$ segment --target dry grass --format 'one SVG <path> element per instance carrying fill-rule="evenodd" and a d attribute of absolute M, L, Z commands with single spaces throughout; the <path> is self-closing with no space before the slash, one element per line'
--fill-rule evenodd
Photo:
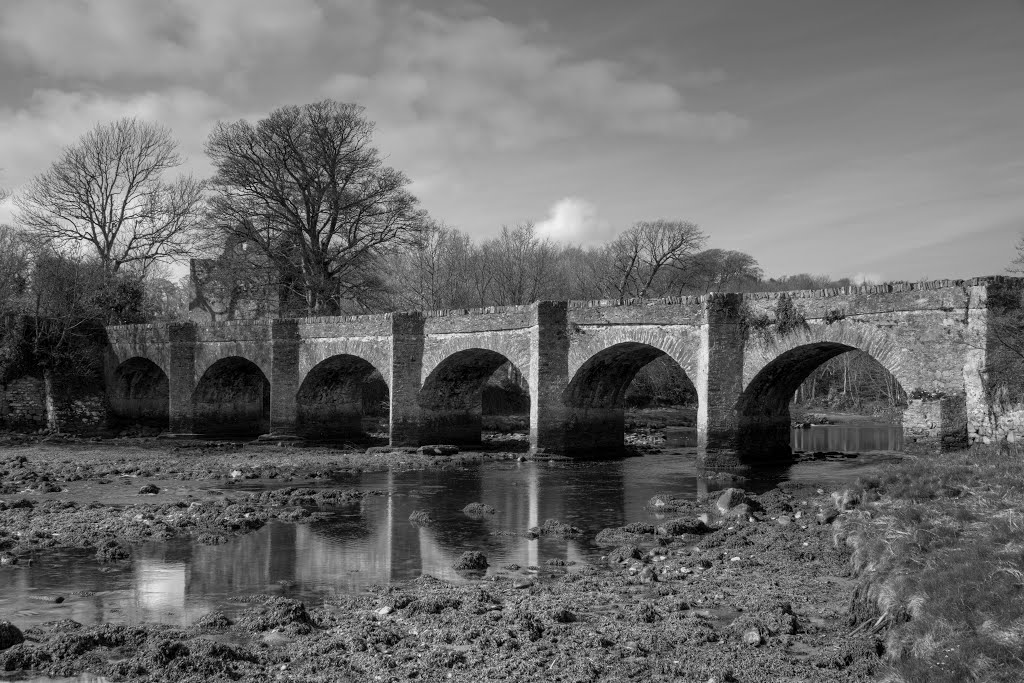
<path fill-rule="evenodd" d="M 863 501 L 875 501 L 842 518 L 835 528 L 835 541 L 851 547 L 853 568 L 861 581 L 853 601 L 851 623 L 855 629 L 886 633 L 886 659 L 891 668 L 886 681 L 898 682 L 1021 681 L 1024 674 L 1024 455 L 1013 446 L 997 447 L 979 447 L 957 453 L 910 459 L 883 472 L 880 476 L 860 482 L 859 493 Z"/>

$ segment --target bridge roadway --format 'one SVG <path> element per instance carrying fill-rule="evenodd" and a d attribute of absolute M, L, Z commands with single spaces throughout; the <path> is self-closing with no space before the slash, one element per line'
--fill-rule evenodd
<path fill-rule="evenodd" d="M 108 393 L 114 412 L 164 420 L 175 433 L 199 433 L 230 430 L 305 435 L 354 436 L 361 431 L 362 385 L 376 370 L 388 387 L 390 443 L 397 446 L 436 443 L 474 444 L 480 441 L 482 387 L 493 371 L 508 360 L 529 380 L 531 448 L 538 452 L 583 455 L 621 450 L 624 434 L 624 393 L 640 367 L 665 354 L 678 364 L 695 385 L 698 396 L 698 443 L 721 465 L 789 452 L 790 401 L 797 386 L 821 363 L 853 348 L 867 352 L 895 377 L 912 398 L 903 418 L 907 440 L 949 447 L 977 438 L 1016 438 L 1021 416 L 991 402 L 993 377 L 1020 372 L 1019 360 L 1000 352 L 991 324 L 996 311 L 991 302 L 1020 301 L 1024 278 L 990 277 L 777 293 L 721 294 L 653 300 L 540 302 L 529 305 L 432 312 L 402 312 L 372 315 L 109 326 Z M 797 315 L 784 324 L 776 322 L 780 299 L 789 298 Z"/>

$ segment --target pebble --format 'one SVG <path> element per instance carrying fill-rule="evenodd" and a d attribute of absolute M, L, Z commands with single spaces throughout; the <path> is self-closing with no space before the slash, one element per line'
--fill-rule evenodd
<path fill-rule="evenodd" d="M 744 632 L 742 638 L 744 643 L 749 646 L 756 647 L 760 646 L 762 644 L 763 640 L 762 636 L 758 629 L 754 628 L 750 628 Z"/>

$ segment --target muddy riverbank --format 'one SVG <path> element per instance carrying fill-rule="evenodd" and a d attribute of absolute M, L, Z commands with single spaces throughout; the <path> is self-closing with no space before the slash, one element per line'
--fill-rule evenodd
<path fill-rule="evenodd" d="M 680 497 L 670 490 L 648 501 L 650 514 L 625 526 L 601 531 L 595 537 L 603 555 L 586 561 L 549 559 L 542 566 L 492 565 L 486 573 L 462 573 L 458 584 L 427 577 L 305 603 L 280 595 L 236 595 L 239 610 L 209 613 L 185 627 L 145 623 L 83 625 L 60 619 L 19 628 L 23 641 L 0 651 L 0 669 L 6 676 L 96 674 L 123 680 L 557 680 L 869 681 L 878 662 L 878 640 L 868 633 L 849 638 L 848 608 L 853 590 L 846 550 L 834 546 L 830 526 L 838 511 L 830 489 L 788 481 L 759 495 L 735 493 L 718 507 L 722 493 Z M 380 493 L 344 485 L 351 472 L 399 468 L 461 468 L 478 461 L 520 457 L 502 453 L 442 456 L 207 444 L 183 447 L 157 441 L 12 445 L 0 450 L 0 522 L 1 582 L 46 563 L 47 553 L 59 548 L 83 548 L 115 572 L 131 565 L 138 544 L 185 536 L 212 545 L 255 531 L 272 520 L 305 526 L 348 506 L 359 506 Z M 542 520 L 532 532 L 525 522 L 516 532 L 526 537 L 574 531 Z M 270 484 L 265 490 L 234 490 L 259 482 Z"/>

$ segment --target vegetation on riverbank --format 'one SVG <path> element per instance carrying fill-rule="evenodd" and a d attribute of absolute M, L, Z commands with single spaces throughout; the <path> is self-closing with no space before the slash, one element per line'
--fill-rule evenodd
<path fill-rule="evenodd" d="M 853 600 L 851 622 L 858 632 L 883 633 L 889 682 L 1019 681 L 1024 664 L 1024 459 L 1015 444 L 1004 444 L 939 455 L 911 457 L 883 471 L 879 476 L 862 480 L 853 495 L 865 501 L 859 510 L 843 516 L 835 527 L 835 542 L 851 547 L 853 568 L 860 581 Z"/>

